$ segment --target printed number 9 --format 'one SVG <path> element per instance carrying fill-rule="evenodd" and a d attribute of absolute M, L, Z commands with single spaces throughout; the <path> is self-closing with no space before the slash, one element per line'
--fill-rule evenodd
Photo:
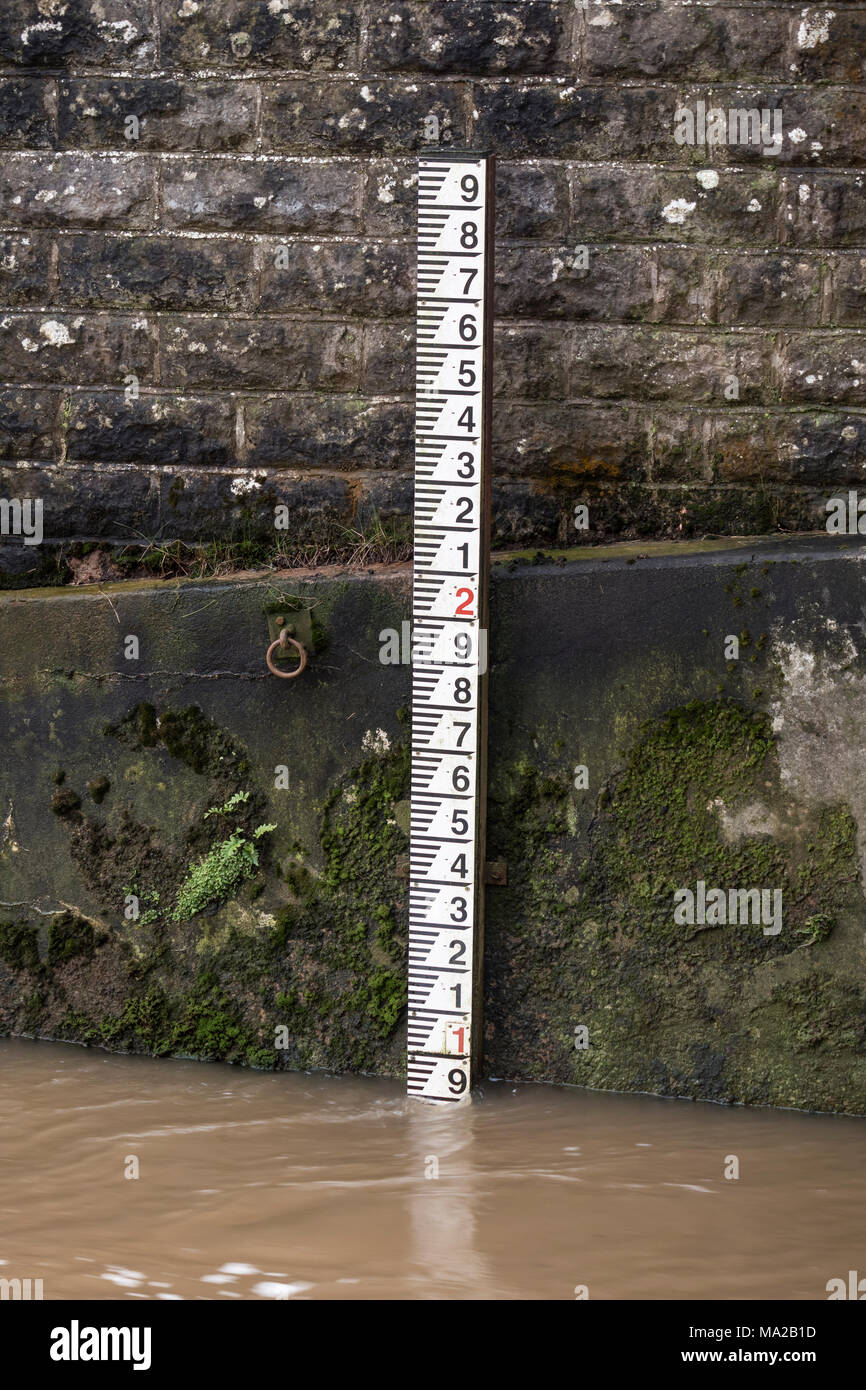
<path fill-rule="evenodd" d="M 479 187 L 477 178 L 470 174 L 466 174 L 461 180 L 460 186 L 462 191 L 462 200 L 468 202 L 474 201 L 477 196 Z"/>
<path fill-rule="evenodd" d="M 452 1069 L 448 1075 L 449 1090 L 452 1094 L 459 1095 L 465 1091 L 467 1083 L 467 1078 L 465 1072 L 461 1069 Z"/>

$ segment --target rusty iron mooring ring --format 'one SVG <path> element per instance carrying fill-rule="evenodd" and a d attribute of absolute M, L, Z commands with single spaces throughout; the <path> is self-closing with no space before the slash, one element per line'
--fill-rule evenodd
<path fill-rule="evenodd" d="M 292 679 L 300 675 L 305 668 L 307 661 L 307 652 L 301 643 L 285 633 L 281 633 L 280 637 L 268 647 L 266 655 L 266 663 L 270 671 L 276 676 L 286 679 Z M 272 654 L 277 647 L 284 650 L 289 643 L 298 650 L 300 661 L 295 670 L 281 670 L 273 663 Z"/>

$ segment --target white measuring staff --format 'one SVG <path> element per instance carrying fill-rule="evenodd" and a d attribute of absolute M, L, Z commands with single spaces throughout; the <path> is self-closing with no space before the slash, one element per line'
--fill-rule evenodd
<path fill-rule="evenodd" d="M 450 1103 L 467 1098 L 480 1056 L 480 1024 L 485 822 L 487 573 L 489 551 L 493 158 L 473 153 L 422 151 L 419 169 L 414 588 L 408 1026 L 408 1094 Z"/>

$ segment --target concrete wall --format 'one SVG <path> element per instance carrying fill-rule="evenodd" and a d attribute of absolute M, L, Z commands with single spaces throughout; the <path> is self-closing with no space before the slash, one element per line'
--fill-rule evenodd
<path fill-rule="evenodd" d="M 635 535 L 742 534 L 821 525 L 827 490 L 860 480 L 864 460 L 865 8 L 835 5 L 457 0 L 301 4 L 291 0 L 5 0 L 0 18 L 0 356 L 2 496 L 45 498 L 45 537 L 126 543 L 226 537 L 274 543 L 274 505 L 291 506 L 290 549 L 341 542 L 343 526 L 410 515 L 414 170 L 426 116 L 438 117 L 443 143 L 488 146 L 499 154 L 495 535 L 502 544 Z M 775 110 L 783 122 L 778 154 L 759 146 L 677 144 L 674 111 L 699 104 Z M 571 524 L 576 503 L 590 504 L 589 533 L 578 537 Z M 30 552 L 4 557 L 7 568 L 34 568 Z"/>
<path fill-rule="evenodd" d="M 612 548 L 494 567 L 491 638 L 490 857 L 507 860 L 509 885 L 487 890 L 485 1074 L 708 1099 L 866 1113 L 866 791 L 866 679 L 861 554 L 852 543 Z M 400 1076 L 405 1033 L 406 884 L 393 872 L 407 845 L 409 666 L 380 664 L 380 632 L 409 618 L 410 574 L 396 569 L 195 584 L 5 594 L 0 600 L 0 669 L 7 736 L 0 782 L 0 1025 L 9 1032 L 277 1067 L 323 1067 Z M 709 888 L 781 892 L 780 921 L 677 922 L 675 894 Z M 309 670 L 290 683 L 265 672 L 266 606 L 292 604 L 313 650 Z"/>

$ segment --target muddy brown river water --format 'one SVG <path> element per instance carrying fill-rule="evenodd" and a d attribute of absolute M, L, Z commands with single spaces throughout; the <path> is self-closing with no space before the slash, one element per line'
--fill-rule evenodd
<path fill-rule="evenodd" d="M 399 1083 L 322 1075 L 257 1073 L 215 1064 L 115 1056 L 65 1045 L 0 1039 L 0 1277 L 42 1279 L 45 1299 L 572 1299 L 581 1285 L 593 1299 L 826 1299 L 827 1280 L 866 1270 L 866 1120 L 717 1106 L 488 1082 L 472 1105 L 443 1111 L 405 1100 Z"/>

